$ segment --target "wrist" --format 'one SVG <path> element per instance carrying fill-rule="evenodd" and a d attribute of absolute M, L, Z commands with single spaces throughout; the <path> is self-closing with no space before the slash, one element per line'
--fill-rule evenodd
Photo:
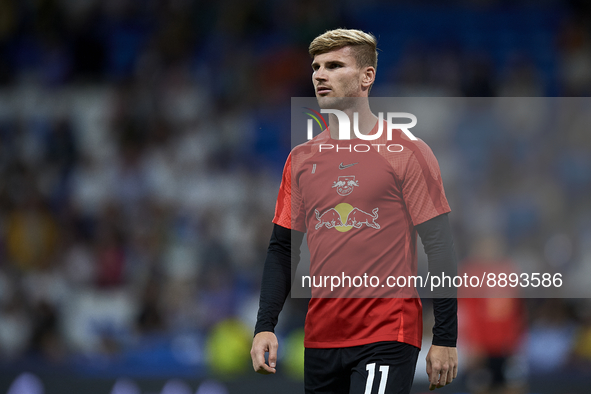
<path fill-rule="evenodd" d="M 432 345 L 446 347 L 451 347 L 455 348 L 457 345 L 457 341 L 455 340 L 445 339 L 434 337 L 432 341 Z"/>

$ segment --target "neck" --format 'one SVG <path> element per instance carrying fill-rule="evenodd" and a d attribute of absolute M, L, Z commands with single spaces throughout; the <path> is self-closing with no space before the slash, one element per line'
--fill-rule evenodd
<path fill-rule="evenodd" d="M 354 123 L 354 113 L 358 113 L 358 129 L 361 134 L 365 135 L 369 134 L 374 127 L 378 118 L 371 111 L 368 99 L 356 101 L 356 105 L 345 109 L 339 109 L 347 115 L 350 121 L 350 125 L 349 132 L 350 138 L 356 138 L 353 131 Z M 329 114 L 329 121 L 330 135 L 332 139 L 339 140 L 339 124 L 337 116 L 334 114 Z"/>

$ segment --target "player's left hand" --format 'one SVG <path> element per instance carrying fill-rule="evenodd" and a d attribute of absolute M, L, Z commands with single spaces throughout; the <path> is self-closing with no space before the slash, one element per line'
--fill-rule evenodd
<path fill-rule="evenodd" d="M 426 369 L 429 379 L 430 384 L 429 389 L 431 391 L 443 387 L 451 382 L 457 377 L 458 363 L 457 349 L 454 347 L 448 347 L 432 345 L 426 358 L 427 365 Z"/>
<path fill-rule="evenodd" d="M 259 333 L 254 337 L 251 351 L 251 355 L 254 371 L 265 375 L 270 374 L 276 374 L 276 369 L 278 342 L 276 335 L 272 332 L 264 331 Z M 265 361 L 265 354 L 267 351 L 269 355 L 269 364 L 267 365 Z"/>

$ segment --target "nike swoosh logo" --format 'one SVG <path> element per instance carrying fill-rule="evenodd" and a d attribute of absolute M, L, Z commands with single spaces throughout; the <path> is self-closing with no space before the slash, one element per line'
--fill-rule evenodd
<path fill-rule="evenodd" d="M 341 170 L 348 168 L 354 165 L 355 165 L 359 163 L 354 163 L 346 165 L 343 165 L 343 163 L 340 163 L 339 168 Z"/>

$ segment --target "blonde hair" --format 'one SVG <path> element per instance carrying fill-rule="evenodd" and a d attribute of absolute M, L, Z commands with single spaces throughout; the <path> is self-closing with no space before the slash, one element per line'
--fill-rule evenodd
<path fill-rule="evenodd" d="M 370 66 L 377 70 L 377 40 L 372 34 L 353 29 L 337 29 L 330 30 L 315 38 L 311 43 L 309 47 L 309 53 L 313 59 L 316 55 L 325 53 L 335 49 L 339 49 L 346 46 L 350 46 L 354 49 L 353 54 L 359 67 L 363 67 Z"/>

